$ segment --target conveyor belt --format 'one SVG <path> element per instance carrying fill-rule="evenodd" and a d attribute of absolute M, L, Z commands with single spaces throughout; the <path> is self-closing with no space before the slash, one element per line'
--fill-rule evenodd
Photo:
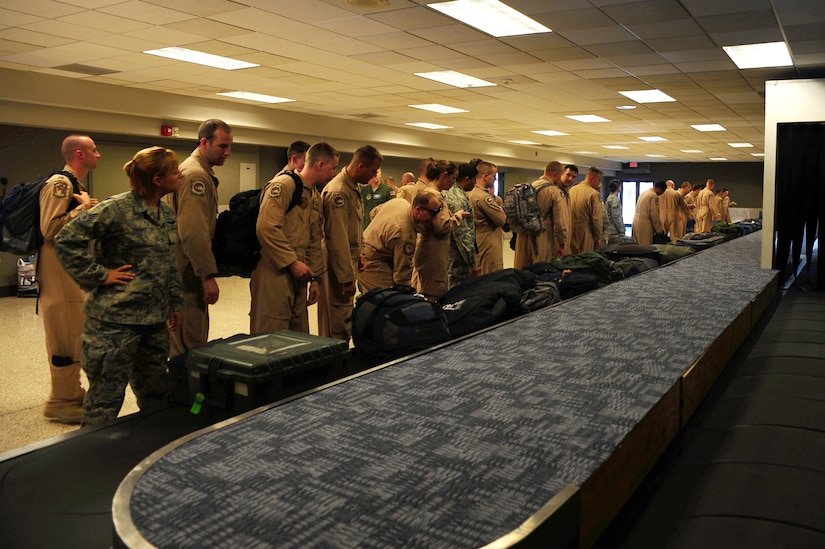
<path fill-rule="evenodd" d="M 657 547 L 680 548 L 711 547 L 744 547 L 759 549 L 825 547 L 825 356 L 825 295 L 809 285 L 817 277 L 804 275 L 791 286 L 755 344 L 743 360 L 734 361 L 678 445 L 674 447 L 644 493 L 653 495 L 612 532 L 612 539 L 603 539 L 603 547 Z"/>
<path fill-rule="evenodd" d="M 590 544 L 616 511 L 686 421 L 685 417 L 747 334 L 776 286 L 776 272 L 758 269 L 759 232 L 485 332 L 336 385 L 319 392 L 178 441 L 145 461 L 124 481 L 115 500 L 114 517 L 119 538 L 128 545 L 189 546 L 389 547 L 410 546 L 464 547 L 482 545 L 509 534 L 550 502 L 577 509 L 580 536 L 556 542 Z"/>

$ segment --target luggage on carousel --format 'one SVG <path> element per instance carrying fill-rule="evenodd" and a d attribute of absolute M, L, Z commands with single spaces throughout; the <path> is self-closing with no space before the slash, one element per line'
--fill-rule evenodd
<path fill-rule="evenodd" d="M 413 288 L 405 286 L 398 286 L 394 288 L 375 288 L 358 298 L 352 316 L 352 336 L 356 353 L 369 364 L 375 365 L 412 354 L 449 340 L 450 334 L 444 314 L 440 305 L 426 300 L 423 296 L 416 294 Z"/>
<path fill-rule="evenodd" d="M 613 266 L 619 275 L 617 279 L 622 279 L 630 277 L 645 271 L 653 269 L 659 266 L 659 260 L 647 257 L 624 257 L 614 261 Z"/>
<path fill-rule="evenodd" d="M 603 253 L 610 259 L 615 261 L 627 257 L 642 257 L 656 259 L 657 261 L 661 260 L 661 252 L 656 245 L 652 245 L 628 244 L 609 244 L 603 247 L 599 250 Z"/>
<path fill-rule="evenodd" d="M 736 238 L 744 234 L 739 224 L 737 223 L 718 223 L 713 225 L 711 231 L 714 233 L 720 234 L 724 236 L 728 239 Z"/>
<path fill-rule="evenodd" d="M 703 233 L 688 233 L 684 237 L 677 240 L 677 245 L 686 246 L 690 247 L 697 251 L 711 247 L 728 240 L 725 236 L 711 232 L 707 232 Z"/>
<path fill-rule="evenodd" d="M 509 268 L 494 272 L 468 280 L 451 288 L 439 301 L 444 312 L 451 338 L 457 338 L 480 330 L 517 316 L 521 313 L 520 304 L 524 292 L 535 285 L 536 275 L 528 271 Z"/>
<path fill-rule="evenodd" d="M 669 244 L 659 244 L 654 246 L 659 250 L 662 255 L 660 261 L 660 265 L 663 265 L 695 253 L 692 247 Z"/>
<path fill-rule="evenodd" d="M 560 258 L 556 258 L 551 261 L 552 265 L 561 271 L 568 269 L 578 272 L 584 272 L 592 274 L 600 284 L 608 284 L 612 282 L 612 275 L 611 260 L 603 253 L 599 251 L 589 251 L 578 254 L 567 255 Z"/>
<path fill-rule="evenodd" d="M 230 417 L 339 379 L 349 374 L 348 365 L 350 354 L 348 343 L 340 340 L 285 330 L 272 333 L 242 334 L 209 342 L 189 350 L 185 360 L 189 384 L 189 395 L 193 403 L 193 413 L 198 413 L 197 407 L 203 407 L 213 417 Z"/>

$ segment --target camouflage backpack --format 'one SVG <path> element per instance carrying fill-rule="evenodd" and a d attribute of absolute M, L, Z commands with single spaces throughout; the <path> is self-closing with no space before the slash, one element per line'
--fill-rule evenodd
<path fill-rule="evenodd" d="M 544 232 L 544 219 L 539 207 L 537 199 L 539 192 L 546 187 L 553 184 L 550 182 L 545 182 L 535 187 L 529 183 L 519 183 L 506 191 L 503 201 L 503 205 L 507 220 L 513 232 L 520 234 L 535 235 Z"/>

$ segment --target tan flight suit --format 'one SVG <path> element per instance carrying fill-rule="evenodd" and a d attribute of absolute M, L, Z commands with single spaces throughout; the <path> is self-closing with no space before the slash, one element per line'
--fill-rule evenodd
<path fill-rule="evenodd" d="M 422 179 L 420 178 L 413 184 L 404 186 L 399 189 L 396 196 L 398 198 L 403 198 L 411 204 L 419 191 L 426 189 L 433 189 L 434 187 Z"/>
<path fill-rule="evenodd" d="M 463 218 L 459 217 L 451 212 L 442 193 L 432 186 L 427 190 L 438 199 L 441 210 L 434 218 L 431 226 L 424 226 L 419 234 L 416 246 L 413 263 L 412 286 L 429 300 L 436 300 L 443 296 L 448 288 L 448 273 L 449 235 L 461 222 Z"/>
<path fill-rule="evenodd" d="M 202 276 L 216 275 L 218 271 L 212 248 L 212 241 L 215 231 L 218 203 L 217 180 L 211 167 L 198 148 L 180 164 L 180 172 L 184 177 L 177 191 L 166 196 L 176 211 L 178 232 L 177 255 L 178 268 L 181 273 L 184 301 L 181 324 L 177 331 L 170 332 L 170 356 L 174 357 L 208 340 L 209 324 L 208 308 L 204 300 Z"/>
<path fill-rule="evenodd" d="M 570 217 L 570 229 L 569 239 L 570 253 L 575 254 L 595 250 L 595 241 L 601 239 L 603 230 L 603 222 L 602 207 L 599 192 L 587 183 L 582 182 L 569 189 Z"/>
<path fill-rule="evenodd" d="M 722 200 L 721 209 L 721 220 L 726 223 L 730 224 L 732 222 L 729 209 L 731 201 L 729 196 L 725 196 Z"/>
<path fill-rule="evenodd" d="M 501 228 L 506 222 L 506 215 L 500 202 L 482 187 L 474 186 L 469 193 L 469 197 L 475 223 L 476 241 L 478 249 L 476 262 L 480 270 L 479 274 L 483 275 L 503 269 L 503 233 Z"/>
<path fill-rule="evenodd" d="M 567 249 L 570 220 L 569 200 L 567 191 L 552 183 L 548 186 L 543 188 L 538 195 L 539 210 L 543 213 L 545 230 L 541 234 L 533 236 L 521 234 L 517 236 L 514 257 L 514 268 L 521 269 L 537 262 L 549 262 L 555 257 L 560 257 L 555 253 L 558 248 Z M 535 187 L 551 181 L 544 176 L 531 184 Z"/>
<path fill-rule="evenodd" d="M 251 294 L 250 333 L 273 332 L 287 329 L 309 334 L 307 306 L 307 283 L 296 280 L 287 266 L 297 260 L 307 264 L 317 276 L 323 269 L 321 250 L 321 196 L 311 185 L 303 184 L 302 201 L 286 213 L 295 189 L 295 182 L 290 175 L 280 175 L 272 179 L 263 190 L 256 228 L 257 238 L 261 245 L 261 257 L 251 276 L 250 286 Z"/>
<path fill-rule="evenodd" d="M 341 286 L 356 282 L 357 268 L 362 245 L 362 229 L 364 213 L 362 198 L 357 184 L 344 169 L 335 176 L 322 191 L 322 208 L 324 227 L 324 238 L 327 256 L 327 263 L 326 277 L 322 283 L 319 306 L 319 335 L 348 341 L 351 335 L 351 320 L 353 305 L 353 296 L 342 296 Z"/>
<path fill-rule="evenodd" d="M 661 222 L 661 216 L 659 206 L 659 196 L 655 193 L 654 189 L 650 189 L 641 194 L 636 205 L 636 209 L 632 225 L 632 236 L 638 244 L 649 245 L 653 243 L 653 237 L 654 233 L 663 233 L 663 228 Z"/>
<path fill-rule="evenodd" d="M 44 242 L 38 253 L 36 270 L 38 279 L 46 348 L 50 366 L 51 387 L 47 405 L 58 407 L 82 404 L 85 393 L 80 384 L 80 367 L 81 335 L 85 320 L 83 309 L 85 294 L 78 285 L 63 268 L 57 257 L 54 246 L 54 237 L 68 222 L 85 212 L 81 204 L 67 212 L 74 193 L 71 181 L 63 175 L 54 175 L 46 182 L 40 191 L 40 229 L 44 238 Z M 69 167 L 65 166 L 62 170 L 74 173 Z M 81 190 L 86 190 L 81 181 Z"/>
<path fill-rule="evenodd" d="M 413 217 L 413 207 L 405 200 L 400 200 L 396 198 L 376 207 L 374 216 L 370 224 L 364 232 L 363 239 L 363 252 L 366 258 L 366 268 L 357 275 L 364 293 L 374 288 L 385 288 L 400 285 L 410 286 L 417 235 L 417 225 Z"/>
<path fill-rule="evenodd" d="M 718 220 L 719 216 L 717 204 L 713 191 L 706 187 L 699 192 L 697 199 L 697 208 L 695 216 L 696 222 L 695 233 L 701 233 L 711 231 L 713 220 Z"/>
<path fill-rule="evenodd" d="M 684 223 L 680 222 L 680 215 L 684 220 L 689 216 L 689 212 L 680 193 L 674 189 L 667 188 L 659 198 L 659 206 L 662 226 L 664 232 L 670 235 L 671 243 L 676 244 L 678 238 L 684 237 Z"/>

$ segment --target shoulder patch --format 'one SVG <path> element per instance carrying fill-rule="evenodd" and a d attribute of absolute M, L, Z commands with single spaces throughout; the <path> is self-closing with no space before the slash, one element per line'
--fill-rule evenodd
<path fill-rule="evenodd" d="M 280 197 L 282 191 L 281 186 L 281 184 L 274 184 L 270 186 L 269 192 L 269 196 L 272 198 L 276 198 Z"/>
<path fill-rule="evenodd" d="M 52 196 L 56 198 L 64 199 L 69 196 L 69 184 L 65 180 L 59 179 L 53 183 L 52 188 Z"/>
<path fill-rule="evenodd" d="M 332 201 L 334 206 L 338 208 L 344 207 L 345 201 L 343 196 L 339 194 L 334 196 Z"/>
<path fill-rule="evenodd" d="M 197 196 L 201 196 L 205 195 L 206 191 L 205 184 L 201 181 L 195 181 L 191 187 L 191 194 Z"/>
<path fill-rule="evenodd" d="M 493 206 L 495 205 L 495 201 L 492 196 L 487 196 L 485 199 L 485 203 L 489 205 L 489 206 Z"/>
<path fill-rule="evenodd" d="M 404 253 L 407 255 L 413 255 L 415 251 L 415 245 L 412 243 L 406 243 L 404 246 Z"/>

